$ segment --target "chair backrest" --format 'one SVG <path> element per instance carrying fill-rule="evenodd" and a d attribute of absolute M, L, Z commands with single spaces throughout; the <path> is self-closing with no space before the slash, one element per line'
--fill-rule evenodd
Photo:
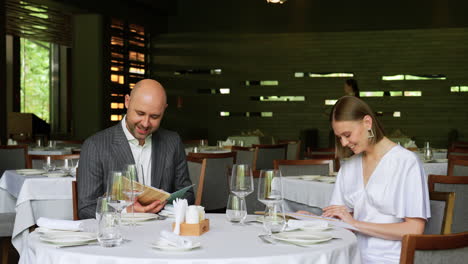
<path fill-rule="evenodd" d="M 301 147 L 301 140 L 279 140 L 278 143 L 281 144 L 288 144 L 287 149 L 287 160 L 298 160 L 300 159 Z"/>
<path fill-rule="evenodd" d="M 72 181 L 72 195 L 73 213 L 73 220 L 79 220 L 78 211 L 78 199 L 77 194 L 78 196 L 77 188 L 77 184 L 76 180 L 74 181 Z"/>
<path fill-rule="evenodd" d="M 454 141 L 456 142 L 452 142 L 451 147 L 453 148 L 460 147 L 464 148 L 468 148 L 468 141 Z"/>
<path fill-rule="evenodd" d="M 273 160 L 282 160 L 286 159 L 287 148 L 288 144 L 274 144 L 272 145 L 253 145 L 253 148 L 255 148 L 254 158 L 252 168 L 254 170 L 274 169 Z"/>
<path fill-rule="evenodd" d="M 255 152 L 255 148 L 236 146 L 232 146 L 230 150 L 236 153 L 236 163 L 239 164 L 248 164 L 251 168 L 253 165 L 254 158 Z"/>
<path fill-rule="evenodd" d="M 5 146 L 1 145 L 0 148 L 0 178 L 5 170 L 14 169 L 23 169 L 27 167 L 27 161 L 28 145 L 23 145 Z"/>
<path fill-rule="evenodd" d="M 308 160 L 274 160 L 274 169 L 279 169 L 283 176 L 289 176 L 310 175 L 329 175 L 330 172 L 333 172 L 333 159 L 310 159 Z"/>
<path fill-rule="evenodd" d="M 468 176 L 456 176 L 434 175 L 429 175 L 429 191 L 450 192 L 455 192 L 455 200 L 453 216 L 452 224 L 451 229 L 452 233 L 456 233 L 468 231 L 468 206 L 466 206 L 468 203 Z"/>
<path fill-rule="evenodd" d="M 468 159 L 463 160 L 461 159 L 449 159 L 448 164 L 448 170 L 447 175 L 450 176 L 468 176 Z"/>
<path fill-rule="evenodd" d="M 453 212 L 455 200 L 455 192 L 437 192 L 433 191 L 435 192 L 430 192 L 430 196 L 431 216 L 425 226 L 424 234 L 450 234 L 453 216 Z"/>
<path fill-rule="evenodd" d="M 334 171 L 339 171 L 340 167 L 340 161 L 336 156 L 335 148 L 324 148 L 310 149 L 310 147 L 304 155 L 304 159 L 332 159 L 333 161 L 333 165 Z"/>
<path fill-rule="evenodd" d="M 44 161 L 47 160 L 47 157 L 50 157 L 51 159 L 57 167 L 63 166 L 63 161 L 66 159 L 70 159 L 78 161 L 80 157 L 80 154 L 67 154 L 65 155 L 28 155 L 27 162 L 27 168 L 37 168 L 41 169 Z"/>
<path fill-rule="evenodd" d="M 400 258 L 400 264 L 424 264 L 447 263 L 466 263 L 468 256 L 468 232 L 463 233 L 442 235 L 404 235 L 402 242 L 402 246 Z"/>
<path fill-rule="evenodd" d="M 229 186 L 227 174 L 227 170 L 236 162 L 236 153 L 232 152 L 227 153 L 212 154 L 204 153 L 190 153 L 187 158 L 189 169 L 190 177 L 193 183 L 197 184 L 195 191 L 195 204 L 204 206 L 206 211 L 221 209 L 226 208 L 229 192 Z M 199 173 L 196 173 L 196 168 L 200 169 Z M 200 164 L 197 167 L 196 164 Z"/>

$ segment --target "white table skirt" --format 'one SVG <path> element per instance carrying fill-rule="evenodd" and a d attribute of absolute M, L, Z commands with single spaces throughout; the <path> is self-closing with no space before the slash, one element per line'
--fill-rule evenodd
<path fill-rule="evenodd" d="M 427 176 L 431 174 L 438 175 L 447 175 L 448 168 L 448 164 L 447 162 L 443 162 L 441 163 L 423 163 L 423 165 L 426 175 Z"/>
<path fill-rule="evenodd" d="M 28 150 L 28 154 L 31 155 L 67 155 L 72 153 L 71 148 L 66 148 L 64 149 L 54 149 L 50 150 L 44 149 L 45 150 L 38 149 L 34 149 Z"/>
<path fill-rule="evenodd" d="M 322 208 L 329 205 L 329 203 L 334 188 L 334 184 L 327 183 L 315 181 L 308 181 L 300 179 L 294 178 L 283 177 L 282 179 L 283 191 L 284 199 L 298 203 L 304 204 L 310 206 Z"/>
<path fill-rule="evenodd" d="M 4 172 L 0 182 L 1 198 L 7 198 L 1 203 L 0 212 L 10 212 L 13 207 L 16 215 L 12 237 L 12 243 L 20 254 L 22 254 L 23 244 L 29 235 L 29 227 L 35 225 L 38 217 L 47 217 L 72 220 L 73 216 L 72 194 L 71 189 L 71 181 L 75 179 L 70 177 L 58 178 L 50 178 L 43 176 L 25 176 L 18 174 L 14 171 L 9 170 Z"/>
<path fill-rule="evenodd" d="M 43 263 L 57 264 L 66 263 L 79 263 L 94 264 L 101 263 L 124 264 L 139 264 L 174 263 L 178 264 L 193 263 L 222 263 L 249 264 L 276 263 L 280 264 L 289 263 L 317 263 L 321 264 L 328 263 L 361 263 L 355 235 L 348 230 L 337 228 L 332 231 L 334 237 L 341 237 L 324 243 L 316 244 L 306 248 L 292 245 L 279 243 L 274 245 L 262 242 L 256 235 L 264 232 L 261 224 L 255 224 L 244 226 L 236 226 L 227 221 L 224 214 L 208 214 L 207 216 L 210 220 L 210 231 L 199 237 L 193 237 L 193 240 L 201 241 L 202 247 L 191 251 L 181 252 L 161 251 L 150 247 L 151 242 L 158 240 L 160 231 L 164 229 L 169 230 L 172 220 L 146 222 L 132 230 L 128 227 L 124 227 L 125 238 L 132 240 L 118 247 L 110 248 L 103 248 L 98 245 L 56 249 L 53 245 L 40 242 L 36 231 L 29 237 L 27 247 L 27 254 L 21 256 L 20 263 L 38 264 Z"/>

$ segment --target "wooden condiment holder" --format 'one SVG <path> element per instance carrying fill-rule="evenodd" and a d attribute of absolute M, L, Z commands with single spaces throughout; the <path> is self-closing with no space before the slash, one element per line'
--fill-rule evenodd
<path fill-rule="evenodd" d="M 205 219 L 200 222 L 201 223 L 195 224 L 180 223 L 180 235 L 183 236 L 199 236 L 209 231 L 209 219 Z M 175 223 L 172 223 L 172 228 L 174 231 L 175 225 Z"/>

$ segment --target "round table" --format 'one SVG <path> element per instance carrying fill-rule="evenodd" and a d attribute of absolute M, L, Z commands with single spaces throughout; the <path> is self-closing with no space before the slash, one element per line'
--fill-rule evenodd
<path fill-rule="evenodd" d="M 150 244 L 158 239 L 161 229 L 169 230 L 173 219 L 148 222 L 134 228 L 124 227 L 125 238 L 132 240 L 115 248 L 104 248 L 97 245 L 63 248 L 57 248 L 53 245 L 44 243 L 39 240 L 39 235 L 35 232 L 29 236 L 27 248 L 21 256 L 20 263 L 84 263 L 88 264 L 101 263 L 123 264 L 156 263 L 263 263 L 360 263 L 360 257 L 355 236 L 351 231 L 340 228 L 334 228 L 331 232 L 336 239 L 306 247 L 299 247 L 294 245 L 281 243 L 273 244 L 268 244 L 259 239 L 258 235 L 264 232 L 262 225 L 257 223 L 244 226 L 237 226 L 227 221 L 224 214 L 208 214 L 207 217 L 210 221 L 210 231 L 199 237 L 190 237 L 195 241 L 201 241 L 201 248 L 183 252 L 165 251 L 151 248 Z M 248 216 L 252 218 L 256 216 Z"/>

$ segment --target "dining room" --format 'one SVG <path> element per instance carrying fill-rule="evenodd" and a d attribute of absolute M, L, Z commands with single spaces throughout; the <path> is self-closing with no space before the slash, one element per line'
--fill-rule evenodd
<path fill-rule="evenodd" d="M 6 55 L 0 57 L 0 202 L 2 263 L 67 263 L 79 255 L 82 261 L 123 261 L 130 258 L 136 263 L 189 262 L 191 258 L 206 262 L 315 263 L 360 263 L 358 240 L 350 229 L 333 225 L 328 232 L 330 240 L 311 243 L 293 242 L 287 225 L 272 238 L 258 239 L 264 224 L 258 217 L 268 206 L 259 199 L 260 186 L 266 182 L 267 171 L 282 171 L 281 199 L 285 221 L 294 216 L 285 214 L 306 210 L 319 214 L 328 206 L 342 169 L 348 159 L 338 156 L 336 134 L 331 124 L 331 113 L 338 100 L 348 93 L 345 87 L 348 80 L 357 81 L 359 89 L 355 95 L 368 105 L 382 125 L 388 139 L 414 154 L 427 181 L 436 185 L 429 192 L 456 192 L 453 219 L 455 233 L 468 231 L 459 221 L 464 222 L 462 191 L 468 184 L 460 178 L 468 175 L 468 75 L 468 22 L 464 13 L 468 5 L 462 1 L 435 1 L 422 3 L 399 1 L 382 4 L 366 1 L 360 3 L 298 0 L 231 0 L 227 1 L 147 0 L 94 1 L 60 0 L 0 0 L 0 52 Z M 193 240 L 202 246 L 172 251 L 148 246 L 168 229 L 173 217 L 149 217 L 135 225 L 123 225 L 124 240 L 120 246 L 110 250 L 95 244 L 82 247 L 54 247 L 43 241 L 38 222 L 40 217 L 71 222 L 79 218 L 74 206 L 78 191 L 71 185 L 82 172 L 79 164 L 107 158 L 97 148 L 90 151 L 90 138 L 103 130 L 126 122 L 130 103 L 126 98 L 144 79 L 154 79 L 163 86 L 167 104 L 160 127 L 177 133 L 181 146 L 174 156 L 182 155 L 189 180 L 197 185 L 193 188 L 195 205 L 204 206 L 211 225 L 209 231 Z M 245 183 L 244 178 L 233 182 L 234 168 L 245 164 L 246 177 L 252 177 L 252 189 L 246 197 L 233 194 L 233 183 Z M 239 226 L 226 215 L 236 200 L 242 204 L 246 223 Z M 244 238 L 248 240 L 237 252 L 232 251 Z M 297 172 L 286 171 L 286 165 L 298 166 Z M 225 246 L 218 244 L 227 236 L 232 237 Z M 138 167 L 138 176 L 151 171 Z M 440 186 L 458 183 L 455 189 Z M 316 171 L 309 167 L 323 166 Z M 97 157 L 89 158 L 92 151 Z"/>

